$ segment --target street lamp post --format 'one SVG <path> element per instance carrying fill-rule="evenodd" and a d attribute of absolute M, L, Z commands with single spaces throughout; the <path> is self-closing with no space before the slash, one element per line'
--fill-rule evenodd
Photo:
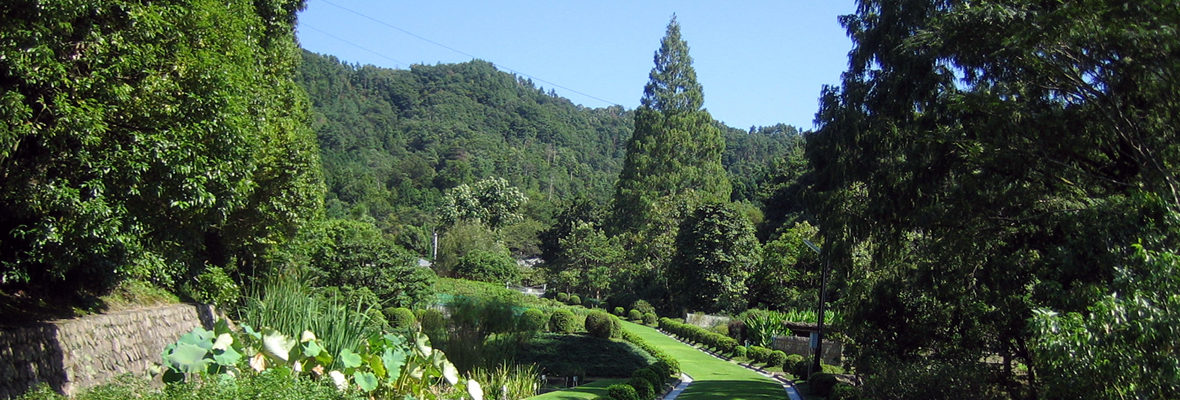
<path fill-rule="evenodd" d="M 826 301 L 826 284 L 828 277 L 828 270 L 830 266 L 830 257 L 823 257 L 826 258 L 821 274 L 821 284 L 818 308 L 818 330 L 813 347 L 815 352 L 812 363 L 808 372 L 809 376 L 813 373 L 822 372 L 821 358 L 823 347 L 824 320 Z M 819 256 L 825 256 L 819 247 L 810 241 L 805 239 L 804 243 Z"/>

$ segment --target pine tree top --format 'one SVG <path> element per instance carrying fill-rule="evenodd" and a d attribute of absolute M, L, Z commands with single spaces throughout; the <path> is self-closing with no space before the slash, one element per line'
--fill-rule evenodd
<path fill-rule="evenodd" d="M 697 80 L 687 42 L 681 38 L 680 27 L 674 14 L 654 58 L 655 66 L 649 74 L 650 79 L 644 90 L 641 106 L 660 111 L 693 111 L 700 110 L 703 104 L 703 90 Z"/>

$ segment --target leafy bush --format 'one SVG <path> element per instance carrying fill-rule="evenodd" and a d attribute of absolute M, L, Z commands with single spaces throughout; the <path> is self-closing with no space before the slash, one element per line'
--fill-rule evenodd
<path fill-rule="evenodd" d="M 838 382 L 838 381 L 835 375 L 828 373 L 816 373 L 809 377 L 807 381 L 811 394 L 827 397 L 832 393 L 832 389 Z"/>
<path fill-rule="evenodd" d="M 658 319 L 656 314 L 654 313 L 647 313 L 643 315 L 643 324 L 646 325 L 651 326 L 656 324 L 657 320 Z"/>
<path fill-rule="evenodd" d="M 988 400 L 1006 398 L 991 381 L 998 373 L 985 364 L 978 362 L 951 362 L 928 358 L 910 361 L 883 360 L 872 360 L 865 367 L 875 373 L 866 374 L 862 389 L 866 398 L 951 398 L 963 400 Z"/>
<path fill-rule="evenodd" d="M 632 386 L 625 384 L 616 384 L 608 387 L 607 390 L 607 397 L 616 400 L 640 400 L 640 399 L 636 391 Z"/>
<path fill-rule="evenodd" d="M 572 305 L 581 305 L 582 301 L 581 297 L 576 294 L 572 294 L 569 298 L 569 304 Z"/>
<path fill-rule="evenodd" d="M 391 327 L 395 329 L 412 329 L 417 322 L 417 320 L 413 312 L 407 308 L 401 307 L 396 308 L 390 307 L 383 310 L 386 319 Z"/>
<path fill-rule="evenodd" d="M 528 309 L 523 312 L 519 320 L 519 330 L 525 332 L 535 332 L 543 330 L 547 321 L 547 317 L 544 312 L 538 309 Z"/>
<path fill-rule="evenodd" d="M 639 377 L 634 376 L 626 383 L 634 389 L 639 399 L 652 399 L 655 394 L 655 390 L 649 380 Z"/>
<path fill-rule="evenodd" d="M 193 281 L 186 284 L 182 290 L 193 300 L 205 304 L 211 304 L 223 312 L 231 311 L 241 297 L 240 287 L 226 274 L 222 268 L 214 266 L 208 268 L 202 273 L 196 276 Z"/>
<path fill-rule="evenodd" d="M 784 371 L 789 372 L 790 369 L 793 369 L 796 364 L 804 359 L 803 355 L 795 354 L 790 354 L 786 356 L 786 357 L 783 363 L 783 367 Z"/>
<path fill-rule="evenodd" d="M 727 330 L 730 337 L 734 339 L 740 343 L 744 343 L 746 338 L 745 335 L 745 323 L 740 319 L 735 318 L 730 320 Z"/>
<path fill-rule="evenodd" d="M 791 373 L 800 379 L 807 379 L 808 377 L 807 372 L 813 361 L 809 359 L 804 359 L 800 356 L 799 361 L 795 362 L 791 370 Z M 836 366 L 821 363 L 821 370 L 820 372 L 830 374 L 842 374 L 845 372 L 843 368 Z M 787 369 L 787 365 L 783 367 L 784 371 Z"/>
<path fill-rule="evenodd" d="M 743 346 L 738 346 L 733 349 L 732 353 L 732 357 L 737 358 L 742 358 L 747 357 L 747 348 Z"/>
<path fill-rule="evenodd" d="M 496 283 L 515 282 L 519 281 L 520 273 L 519 268 L 515 260 L 507 252 L 494 252 L 482 250 L 472 250 L 459 259 L 454 271 L 457 276 L 462 278 L 479 281 Z"/>
<path fill-rule="evenodd" d="M 785 361 L 787 357 L 784 351 L 777 350 L 773 350 L 767 358 L 766 366 L 769 367 L 784 366 Z"/>
<path fill-rule="evenodd" d="M 631 306 L 631 309 L 638 310 L 641 314 L 654 313 L 656 312 L 655 308 L 651 304 L 645 300 L 636 300 Z"/>
<path fill-rule="evenodd" d="M 593 311 L 586 316 L 585 323 L 585 328 L 591 336 L 607 339 L 619 336 L 619 328 L 616 318 L 602 311 Z"/>
<path fill-rule="evenodd" d="M 771 350 L 767 348 L 760 346 L 750 346 L 748 349 L 748 356 L 753 362 L 758 363 L 764 364 L 768 362 L 770 356 Z"/>
<path fill-rule="evenodd" d="M 837 382 L 835 386 L 832 388 L 831 393 L 828 397 L 828 400 L 863 400 L 867 399 L 860 388 L 841 382 Z"/>
<path fill-rule="evenodd" d="M 426 309 L 421 312 L 419 319 L 423 332 L 432 337 L 439 333 L 446 331 L 447 326 L 447 322 L 446 318 L 441 311 L 434 309 Z"/>
<path fill-rule="evenodd" d="M 561 292 L 557 294 L 556 299 L 560 302 L 564 303 L 568 303 L 570 299 L 570 295 L 567 293 Z"/>
<path fill-rule="evenodd" d="M 614 307 L 613 312 L 614 315 L 621 317 L 625 316 L 626 310 L 622 307 Z"/>
<path fill-rule="evenodd" d="M 576 317 L 574 316 L 572 312 L 566 309 L 558 309 L 551 314 L 549 321 L 549 330 L 555 333 L 572 334 L 578 330 Z"/>
<path fill-rule="evenodd" d="M 642 320 L 642 314 L 639 310 L 633 309 L 629 311 L 628 315 L 628 319 L 633 322 Z"/>
<path fill-rule="evenodd" d="M 662 376 L 659 372 L 650 367 L 636 370 L 631 377 L 635 378 L 639 378 L 647 380 L 655 392 L 658 392 L 662 390 L 667 378 L 666 374 Z"/>

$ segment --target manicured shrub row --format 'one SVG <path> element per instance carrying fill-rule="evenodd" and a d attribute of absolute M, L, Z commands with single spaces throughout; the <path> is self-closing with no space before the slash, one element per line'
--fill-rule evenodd
<path fill-rule="evenodd" d="M 643 324 L 651 326 L 656 324 L 658 319 L 657 315 L 655 313 L 649 312 L 650 313 L 645 313 L 643 316 Z"/>
<path fill-rule="evenodd" d="M 658 360 L 650 366 L 648 368 L 665 378 L 671 375 L 679 374 L 680 368 L 678 361 L 663 350 L 649 344 L 641 337 L 623 328 L 621 331 L 623 339 L 639 347 Z"/>
<path fill-rule="evenodd" d="M 631 309 L 633 310 L 630 310 L 628 315 L 628 319 L 633 322 L 638 322 L 642 321 L 642 314 L 639 310 L 635 309 Z"/>
<path fill-rule="evenodd" d="M 708 347 L 725 354 L 730 354 L 738 346 L 738 342 L 733 338 L 692 325 L 678 322 L 668 318 L 661 318 L 659 321 L 659 328 L 673 334 L 685 340 L 699 344 Z"/>

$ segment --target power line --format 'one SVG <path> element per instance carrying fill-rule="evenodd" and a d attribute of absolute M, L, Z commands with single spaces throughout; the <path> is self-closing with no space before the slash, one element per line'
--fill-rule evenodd
<path fill-rule="evenodd" d="M 409 65 L 378 52 L 369 49 L 321 30 L 303 22 L 300 22 L 300 27 L 306 27 L 325 35 L 358 48 L 392 61 L 395 63 L 395 68 L 402 64 Z"/>
<path fill-rule="evenodd" d="M 443 48 L 474 59 L 481 59 L 476 56 L 431 40 L 385 22 L 353 10 L 339 5 L 327 0 L 318 0 L 356 15 L 401 32 L 413 37 Z M 610 101 L 575 90 L 531 75 L 505 66 L 496 64 L 498 67 L 518 75 L 524 76 L 536 81 L 542 82 L 554 87 L 560 88 L 610 105 L 617 105 L 622 103 Z M 367 51 L 372 52 L 388 59 L 393 59 L 370 50 L 364 49 Z M 317 29 L 311 28 L 318 31 L 323 32 Z M 344 39 L 337 38 L 339 41 Z M 353 44 L 355 46 L 360 47 L 360 46 Z"/>

